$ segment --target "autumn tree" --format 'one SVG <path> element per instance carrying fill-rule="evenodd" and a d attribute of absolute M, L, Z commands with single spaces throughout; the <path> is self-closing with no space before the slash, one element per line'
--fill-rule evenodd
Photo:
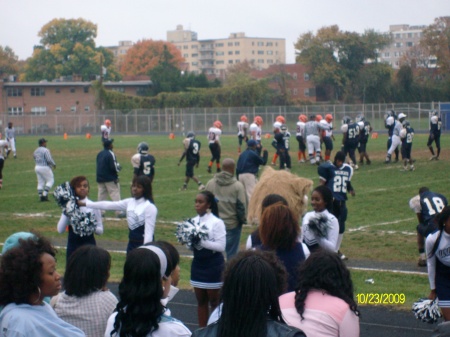
<path fill-rule="evenodd" d="M 10 47 L 6 46 L 4 47 L 0 46 L 0 77 L 2 78 L 6 75 L 18 74 L 17 73 L 19 68 L 18 65 L 18 58 Z"/>
<path fill-rule="evenodd" d="M 38 34 L 41 44 L 35 47 L 33 54 L 25 68 L 25 80 L 32 81 L 38 81 L 43 79 L 52 80 L 64 76 L 78 75 L 85 81 L 91 80 L 102 73 L 102 67 L 106 69 L 106 74 L 105 79 L 114 80 L 118 79 L 119 75 L 113 65 L 113 56 L 111 52 L 103 48 L 96 48 L 94 39 L 97 37 L 97 26 L 91 22 L 81 19 L 54 19 L 42 27 Z"/>
<path fill-rule="evenodd" d="M 450 72 L 450 16 L 445 17 L 439 17 L 435 19 L 434 23 L 429 26 L 423 31 L 423 35 L 421 39 L 420 44 L 423 48 L 425 47 L 429 49 L 430 54 L 436 57 L 436 64 L 439 70 L 439 72 L 443 77 L 447 76 Z"/>
<path fill-rule="evenodd" d="M 181 55 L 181 53 L 174 44 L 165 41 L 143 40 L 133 45 L 127 52 L 121 65 L 120 72 L 121 76 L 131 76 L 148 75 L 150 70 L 151 70 L 159 64 L 166 48 L 172 57 L 168 62 L 173 66 L 180 70 L 180 63 L 184 62 L 184 59 Z"/>

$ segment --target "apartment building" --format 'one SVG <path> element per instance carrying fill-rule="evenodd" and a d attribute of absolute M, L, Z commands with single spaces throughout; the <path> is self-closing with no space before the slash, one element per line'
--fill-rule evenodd
<path fill-rule="evenodd" d="M 15 128 L 18 133 L 57 133 L 65 130 L 82 131 L 81 127 L 86 125 L 96 113 L 96 98 L 91 82 L 69 81 L 63 79 L 59 81 L 24 82 L 0 81 L 0 120 L 14 121 Z M 130 95 L 137 96 L 145 95 L 152 85 L 150 80 L 145 81 L 103 82 L 105 89 L 116 91 Z M 65 118 L 69 115 L 79 117 L 75 126 L 73 118 Z"/>
<path fill-rule="evenodd" d="M 314 102 L 325 100 L 320 94 L 322 92 L 316 86 L 310 78 L 309 70 L 305 65 L 296 63 L 298 64 L 289 64 L 271 65 L 268 69 L 257 70 L 253 71 L 251 75 L 256 78 L 268 78 L 270 87 L 280 93 L 284 93 L 291 102 L 299 103 L 307 101 Z"/>
<path fill-rule="evenodd" d="M 405 24 L 401 24 L 399 25 L 390 25 L 389 31 L 392 36 L 393 40 L 391 44 L 386 48 L 379 52 L 379 61 L 388 63 L 390 65 L 395 69 L 399 69 L 401 65 L 401 61 L 404 56 L 408 55 L 411 47 L 418 45 L 422 36 L 422 31 L 427 27 L 426 25 L 412 26 Z M 436 64 L 436 60 L 431 59 L 430 62 L 432 64 Z"/>
<path fill-rule="evenodd" d="M 258 69 L 265 69 L 273 65 L 286 63 L 286 54 L 285 39 L 279 38 L 270 38 L 248 37 L 243 32 L 237 33 L 231 33 L 228 38 L 222 38 L 203 40 L 198 40 L 197 33 L 189 30 L 184 30 L 183 25 L 178 25 L 174 31 L 167 31 L 167 41 L 175 44 L 180 51 L 188 66 L 188 71 L 198 74 L 202 72 L 209 76 L 214 76 L 219 78 L 223 78 L 228 67 L 237 64 L 246 60 L 255 64 Z"/>

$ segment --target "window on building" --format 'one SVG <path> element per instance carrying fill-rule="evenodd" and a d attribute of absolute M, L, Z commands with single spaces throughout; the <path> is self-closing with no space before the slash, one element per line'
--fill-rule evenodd
<path fill-rule="evenodd" d="M 22 96 L 22 89 L 20 88 L 8 88 L 7 91 L 7 95 L 10 97 L 15 97 Z"/>
<path fill-rule="evenodd" d="M 85 93 L 89 93 L 89 88 L 90 87 L 86 86 L 84 87 L 83 88 L 83 92 Z"/>
<path fill-rule="evenodd" d="M 217 53 L 216 51 L 216 56 L 223 56 L 224 55 L 224 51 L 218 51 Z"/>
<path fill-rule="evenodd" d="M 414 43 L 412 42 L 408 42 L 406 43 L 407 47 L 413 47 Z"/>
<path fill-rule="evenodd" d="M 258 52 L 258 55 L 264 55 L 264 51 L 262 50 L 258 50 L 257 54 Z"/>
<path fill-rule="evenodd" d="M 273 51 L 269 50 L 268 52 L 267 50 L 267 55 L 273 55 Z"/>
<path fill-rule="evenodd" d="M 186 53 L 182 55 L 184 56 L 182 57 L 186 58 L 190 55 Z"/>
<path fill-rule="evenodd" d="M 390 53 L 389 52 L 385 52 L 384 54 L 384 58 L 385 56 L 386 58 L 390 56 Z"/>
<path fill-rule="evenodd" d="M 187 45 L 183 45 L 183 49 L 188 49 L 190 47 Z"/>
<path fill-rule="evenodd" d="M 84 109 L 85 112 L 89 112 L 90 110 L 90 106 L 85 106 Z"/>
<path fill-rule="evenodd" d="M 217 65 L 222 64 L 224 64 L 224 61 L 222 60 L 220 61 L 216 61 L 216 63 Z"/>
<path fill-rule="evenodd" d="M 298 77 L 296 72 L 295 72 L 292 74 L 292 78 L 296 80 L 297 78 Z"/>
<path fill-rule="evenodd" d="M 240 53 L 240 51 L 238 49 L 236 52 L 235 50 L 235 55 L 239 55 Z"/>
<path fill-rule="evenodd" d="M 55 93 L 58 94 L 62 91 L 61 90 L 60 88 L 55 88 Z"/>
<path fill-rule="evenodd" d="M 192 62 L 192 64 L 191 62 L 192 66 L 198 66 L 198 62 Z"/>
<path fill-rule="evenodd" d="M 31 110 L 31 114 L 35 116 L 45 116 L 46 114 L 46 107 L 32 107 Z"/>
<path fill-rule="evenodd" d="M 61 112 L 62 111 L 62 107 L 60 106 L 59 106 L 55 108 L 56 113 L 57 112 Z"/>
<path fill-rule="evenodd" d="M 264 59 L 258 59 L 257 63 L 258 62 L 260 64 L 264 63 Z"/>
<path fill-rule="evenodd" d="M 234 63 L 240 63 L 240 60 L 238 59 L 234 61 L 236 62 Z"/>
<path fill-rule="evenodd" d="M 396 33 L 395 36 L 396 40 L 397 39 L 401 38 L 401 34 L 400 33 Z"/>
<path fill-rule="evenodd" d="M 215 47 L 222 47 L 225 45 L 222 43 L 217 43 L 216 42 Z"/>
<path fill-rule="evenodd" d="M 304 95 L 305 97 L 309 97 L 309 88 L 305 88 L 304 91 Z"/>
<path fill-rule="evenodd" d="M 228 62 L 229 64 L 233 64 L 233 60 L 229 60 Z"/>
<path fill-rule="evenodd" d="M 123 93 L 125 92 L 125 88 L 123 87 L 112 87 L 111 90 L 114 91 L 120 92 Z"/>
<path fill-rule="evenodd" d="M 298 94 L 298 89 L 294 88 L 296 89 L 293 89 L 293 95 L 297 96 Z"/>
<path fill-rule="evenodd" d="M 70 93 L 75 93 L 76 92 L 75 87 L 71 87 L 70 89 Z"/>
<path fill-rule="evenodd" d="M 45 89 L 40 87 L 32 87 L 31 90 L 31 96 L 45 96 Z"/>
<path fill-rule="evenodd" d="M 8 107 L 8 115 L 11 116 L 19 116 L 23 115 L 23 107 Z"/>
<path fill-rule="evenodd" d="M 397 66 L 399 66 L 399 61 L 395 61 L 395 66 L 399 67 Z"/>
<path fill-rule="evenodd" d="M 228 42 L 228 44 L 226 45 L 230 46 L 228 47 L 233 46 L 233 42 Z"/>
<path fill-rule="evenodd" d="M 267 41 L 266 46 L 270 47 L 273 46 L 273 42 L 268 42 Z"/>
<path fill-rule="evenodd" d="M 240 46 L 240 42 L 234 42 L 234 46 Z"/>
<path fill-rule="evenodd" d="M 228 55 L 233 55 L 233 51 L 228 51 Z"/>
<path fill-rule="evenodd" d="M 305 81 L 309 81 L 310 77 L 311 76 L 307 73 L 305 73 L 303 74 L 304 80 Z"/>
<path fill-rule="evenodd" d="M 395 43 L 395 47 L 397 48 L 401 48 L 402 47 L 402 43 L 398 42 L 399 43 Z"/>
<path fill-rule="evenodd" d="M 257 41 L 257 46 L 264 46 L 264 42 L 259 41 L 258 43 Z"/>
<path fill-rule="evenodd" d="M 77 106 L 71 106 L 70 111 L 72 112 L 76 112 L 77 110 Z"/>
<path fill-rule="evenodd" d="M 268 59 L 267 62 L 268 64 L 272 64 L 275 62 L 271 59 Z"/>
<path fill-rule="evenodd" d="M 191 48 L 194 49 L 198 49 L 198 45 L 192 45 Z"/>
<path fill-rule="evenodd" d="M 198 53 L 194 53 L 190 55 L 192 56 L 190 57 L 198 57 Z"/>
<path fill-rule="evenodd" d="M 413 33 L 409 33 L 407 34 L 408 38 L 412 38 L 413 37 Z"/>

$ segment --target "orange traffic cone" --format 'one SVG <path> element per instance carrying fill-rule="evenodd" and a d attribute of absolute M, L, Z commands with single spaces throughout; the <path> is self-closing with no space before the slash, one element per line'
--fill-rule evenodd
<path fill-rule="evenodd" d="M 90 133 L 86 133 L 86 139 L 91 139 L 91 134 Z"/>
<path fill-rule="evenodd" d="M 67 140 L 68 138 L 68 137 L 67 133 L 64 133 L 64 140 Z"/>
<path fill-rule="evenodd" d="M 172 139 L 172 141 L 175 137 L 174 133 L 170 133 L 169 135 L 169 139 Z"/>

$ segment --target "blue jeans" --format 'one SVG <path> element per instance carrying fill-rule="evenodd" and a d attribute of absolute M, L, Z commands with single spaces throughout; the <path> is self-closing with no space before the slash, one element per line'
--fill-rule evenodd
<path fill-rule="evenodd" d="M 242 228 L 241 226 L 238 226 L 234 228 L 226 231 L 226 252 L 227 260 L 231 259 L 238 252 L 241 234 Z"/>

